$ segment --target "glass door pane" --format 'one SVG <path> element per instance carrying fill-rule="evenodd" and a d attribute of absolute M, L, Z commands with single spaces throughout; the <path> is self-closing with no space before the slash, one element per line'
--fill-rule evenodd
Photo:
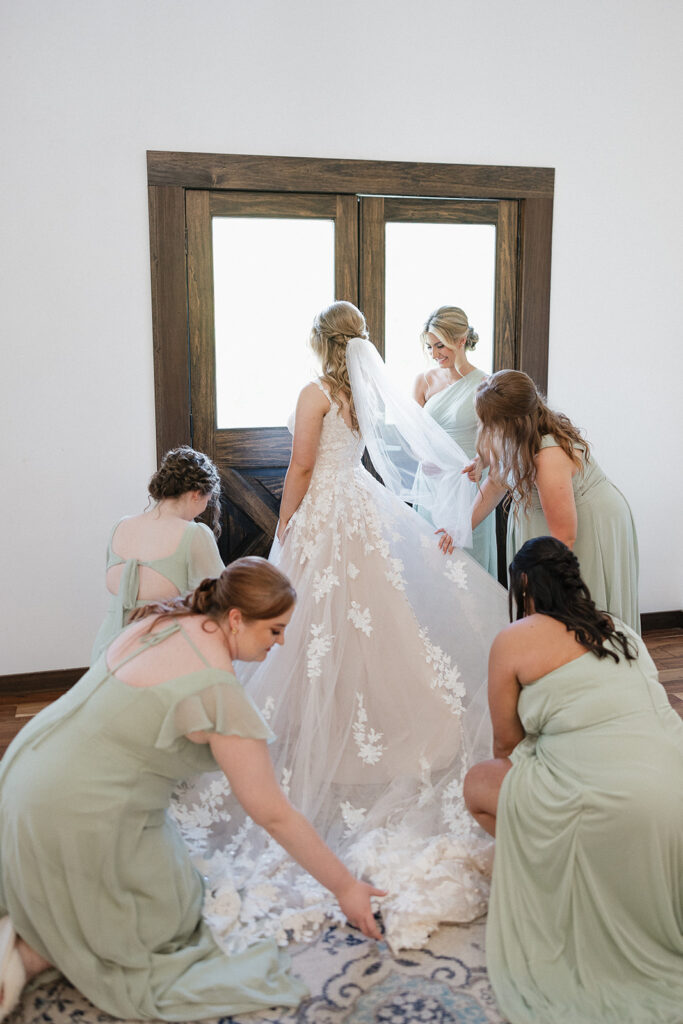
<path fill-rule="evenodd" d="M 216 379 L 216 426 L 220 429 L 284 426 L 294 407 L 297 393 L 314 372 L 314 361 L 307 342 L 314 314 L 335 299 L 335 219 L 216 216 L 212 217 Z"/>
<path fill-rule="evenodd" d="M 422 350 L 419 339 L 423 325 L 431 312 L 442 305 L 459 306 L 464 310 L 480 339 L 475 350 L 468 353 L 468 360 L 487 373 L 493 370 L 496 251 L 496 228 L 494 224 L 433 223 L 388 221 L 385 226 L 385 358 L 387 367 L 406 393 L 410 393 L 415 377 L 431 363 Z"/>

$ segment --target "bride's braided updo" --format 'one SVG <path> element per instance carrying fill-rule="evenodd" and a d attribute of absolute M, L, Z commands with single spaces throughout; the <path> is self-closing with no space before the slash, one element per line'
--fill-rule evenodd
<path fill-rule="evenodd" d="M 340 395 L 346 398 L 349 402 L 351 420 L 354 430 L 358 431 L 358 425 L 346 362 L 346 344 L 354 337 L 368 338 L 366 322 L 362 313 L 350 302 L 341 300 L 331 304 L 317 315 L 313 323 L 310 338 L 311 347 L 320 360 L 322 371 L 322 380 L 329 385 L 331 399 L 341 408 Z"/>
<path fill-rule="evenodd" d="M 255 556 L 249 556 L 237 560 L 228 565 L 218 578 L 205 578 L 195 590 L 184 596 L 149 604 L 135 610 L 130 617 L 131 621 L 138 620 L 154 615 L 160 616 L 157 621 L 191 615 L 202 615 L 215 622 L 222 621 L 231 609 L 238 609 L 246 621 L 274 619 L 289 610 L 296 601 L 296 593 L 287 576 L 265 559 Z"/>
<path fill-rule="evenodd" d="M 220 536 L 220 478 L 216 466 L 205 454 L 185 445 L 166 452 L 159 467 L 150 480 L 148 490 L 151 498 L 157 502 L 167 499 L 179 497 L 191 491 L 198 491 L 203 495 L 210 494 L 210 499 L 206 510 L 211 512 L 211 525 L 215 535 Z"/>
<path fill-rule="evenodd" d="M 634 660 L 637 655 L 631 640 L 622 632 L 616 629 L 608 613 L 598 610 L 581 575 L 578 560 L 571 550 L 556 538 L 544 536 L 528 540 L 516 554 L 510 566 L 509 611 L 513 621 L 513 601 L 516 606 L 516 619 L 523 618 L 532 606 L 534 612 L 552 617 L 566 626 L 567 630 L 573 632 L 580 644 L 600 658 L 610 657 L 619 662 L 619 657 L 612 647 L 605 647 L 605 641 L 610 640 L 622 650 L 627 660 Z"/>

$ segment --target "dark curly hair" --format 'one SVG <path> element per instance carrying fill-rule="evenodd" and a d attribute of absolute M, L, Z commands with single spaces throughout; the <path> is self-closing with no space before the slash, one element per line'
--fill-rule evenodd
<path fill-rule="evenodd" d="M 287 576 L 265 559 L 257 556 L 248 556 L 230 563 L 217 578 L 205 578 L 196 589 L 185 596 L 148 604 L 133 611 L 129 621 L 140 620 L 153 615 L 161 616 L 158 621 L 191 615 L 204 615 L 216 623 L 235 607 L 241 612 L 244 619 L 249 621 L 275 618 L 292 608 L 296 600 L 296 592 Z"/>
<path fill-rule="evenodd" d="M 637 650 L 631 639 L 624 633 L 616 629 L 610 616 L 596 608 L 586 584 L 581 577 L 577 558 L 565 544 L 553 537 L 544 536 L 528 540 L 516 554 L 510 566 L 509 610 L 510 620 L 513 621 L 513 600 L 516 605 L 516 619 L 522 619 L 527 612 L 527 600 L 532 599 L 535 612 L 547 615 L 564 624 L 568 631 L 572 631 L 580 644 L 600 658 L 611 657 L 618 663 L 620 656 L 611 648 L 618 645 L 628 662 L 637 658 Z M 607 640 L 611 641 L 611 646 L 604 646 Z"/>
<path fill-rule="evenodd" d="M 211 495 L 207 508 L 210 518 L 211 527 L 216 537 L 220 536 L 221 529 L 220 518 L 220 477 L 216 466 L 205 454 L 185 445 L 169 451 L 164 455 L 158 470 L 153 474 L 148 486 L 148 491 L 152 499 L 159 502 L 165 499 L 179 497 L 191 491 L 197 490 L 203 495 Z"/>

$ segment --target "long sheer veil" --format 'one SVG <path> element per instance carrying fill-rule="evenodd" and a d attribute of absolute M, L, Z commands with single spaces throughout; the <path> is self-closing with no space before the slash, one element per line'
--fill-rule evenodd
<path fill-rule="evenodd" d="M 346 346 L 346 361 L 359 427 L 373 465 L 386 487 L 403 500 L 427 510 L 433 523 L 449 531 L 457 547 L 470 547 L 472 543 L 471 514 L 477 488 L 462 471 L 470 460 L 457 443 L 414 401 L 405 395 L 391 379 L 377 350 L 368 339 L 354 338 Z"/>

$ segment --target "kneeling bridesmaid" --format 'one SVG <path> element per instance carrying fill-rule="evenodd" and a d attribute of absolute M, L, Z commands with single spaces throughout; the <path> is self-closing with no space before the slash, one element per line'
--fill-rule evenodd
<path fill-rule="evenodd" d="M 580 575 L 576 557 L 556 538 L 541 537 L 525 542 L 510 566 L 511 603 L 516 603 L 517 621 L 500 632 L 492 645 L 489 667 L 489 700 L 494 731 L 494 760 L 474 765 L 465 779 L 465 797 L 471 813 L 496 840 L 493 882 L 486 937 L 489 976 L 501 1009 L 512 1024 L 680 1024 L 683 1014 L 683 723 L 670 704 L 641 638 L 617 619 L 597 610 Z"/>
<path fill-rule="evenodd" d="M 287 576 L 261 558 L 244 558 L 233 563 L 216 579 L 205 579 L 192 594 L 135 610 L 131 624 L 109 645 L 108 650 L 68 693 L 37 715 L 13 741 L 0 764 L 0 916 L 0 1005 L 0 1020 L 12 1011 L 25 981 L 53 965 L 100 1009 L 118 1018 L 193 1021 L 277 1006 L 295 1006 L 306 993 L 304 984 L 290 975 L 274 941 L 263 941 L 230 958 L 221 951 L 202 918 L 203 883 L 167 810 L 178 780 L 221 767 L 244 810 L 336 896 L 348 919 L 368 936 L 379 938 L 369 898 L 383 893 L 353 878 L 277 785 L 266 746 L 273 733 L 233 675 L 232 661 L 263 661 L 274 644 L 282 644 L 296 596 Z"/>

